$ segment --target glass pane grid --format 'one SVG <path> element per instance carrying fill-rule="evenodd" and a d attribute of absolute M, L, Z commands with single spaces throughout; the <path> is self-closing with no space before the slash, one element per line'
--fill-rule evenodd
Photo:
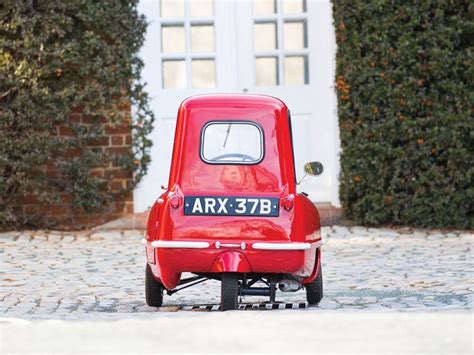
<path fill-rule="evenodd" d="M 214 0 L 161 0 L 160 8 L 161 14 L 160 18 L 161 28 L 161 51 L 160 55 L 162 64 L 162 85 L 164 89 L 209 88 L 216 86 L 215 43 L 214 8 Z"/>
<path fill-rule="evenodd" d="M 255 86 L 304 85 L 309 83 L 308 37 L 307 28 L 306 0 L 253 0 L 254 46 Z M 271 28 L 269 24 L 274 24 L 275 28 Z"/>

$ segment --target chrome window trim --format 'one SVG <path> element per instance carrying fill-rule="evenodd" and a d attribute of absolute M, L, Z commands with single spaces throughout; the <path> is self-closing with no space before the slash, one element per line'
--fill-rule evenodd
<path fill-rule="evenodd" d="M 265 155 L 264 143 L 265 139 L 263 130 L 261 126 L 254 121 L 240 120 L 213 120 L 206 123 L 201 130 L 200 149 L 200 156 L 201 160 L 208 164 L 217 165 L 255 165 L 260 163 L 263 159 Z M 217 162 L 206 159 L 204 155 L 204 138 L 205 132 L 208 127 L 214 124 L 241 124 L 252 125 L 256 127 L 259 131 L 260 135 L 260 157 L 255 161 L 248 162 L 238 161 L 233 161 Z"/>

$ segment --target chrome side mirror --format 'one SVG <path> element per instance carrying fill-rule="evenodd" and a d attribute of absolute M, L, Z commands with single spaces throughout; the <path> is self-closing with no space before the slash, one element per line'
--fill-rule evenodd
<path fill-rule="evenodd" d="M 319 175 L 324 171 L 323 166 L 320 162 L 314 161 L 316 162 L 307 162 L 304 166 L 304 170 L 306 174 L 315 176 Z"/>

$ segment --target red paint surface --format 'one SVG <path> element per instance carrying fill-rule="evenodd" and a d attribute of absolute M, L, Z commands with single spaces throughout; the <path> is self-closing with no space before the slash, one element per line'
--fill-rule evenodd
<path fill-rule="evenodd" d="M 243 272 L 290 273 L 310 279 L 318 266 L 316 262 L 316 243 L 307 251 L 273 251 L 252 250 L 252 242 L 317 242 L 321 241 L 319 215 L 313 203 L 302 194 L 296 194 L 293 156 L 289 126 L 288 109 L 282 101 L 271 97 L 258 95 L 208 95 L 189 98 L 181 104 L 178 113 L 168 191 L 161 196 L 163 203 L 155 203 L 150 212 L 147 224 L 147 241 L 162 240 L 204 241 L 212 243 L 209 249 L 155 249 L 156 264 L 152 266 L 152 271 L 168 289 L 174 288 L 179 281 L 181 272 Z M 255 165 L 213 165 L 203 162 L 200 158 L 201 128 L 211 120 L 232 120 L 253 121 L 263 129 L 265 155 L 262 161 Z M 228 196 L 256 196 L 294 199 L 294 206 L 288 211 L 280 204 L 279 217 L 231 216 L 185 216 L 182 202 L 185 195 Z M 248 247 L 244 250 L 237 248 L 233 251 L 226 248 L 216 249 L 215 241 L 227 243 L 238 243 L 245 242 Z M 181 201 L 177 209 L 170 206 L 170 198 Z"/>
<path fill-rule="evenodd" d="M 227 251 L 221 253 L 214 262 L 213 266 L 211 268 L 211 272 L 215 272 L 219 273 L 224 272 L 234 272 L 247 273 L 252 271 L 250 266 L 245 256 L 239 252 L 235 251 Z"/>

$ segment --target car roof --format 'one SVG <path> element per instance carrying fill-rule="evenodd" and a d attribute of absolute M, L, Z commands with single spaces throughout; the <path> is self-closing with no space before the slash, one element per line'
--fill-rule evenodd
<path fill-rule="evenodd" d="M 199 106 L 218 106 L 222 107 L 243 106 L 258 106 L 264 108 L 280 110 L 287 106 L 279 99 L 271 96 L 258 94 L 208 94 L 204 95 L 198 95 L 190 97 L 184 100 L 181 105 L 183 108 L 188 109 Z"/>

